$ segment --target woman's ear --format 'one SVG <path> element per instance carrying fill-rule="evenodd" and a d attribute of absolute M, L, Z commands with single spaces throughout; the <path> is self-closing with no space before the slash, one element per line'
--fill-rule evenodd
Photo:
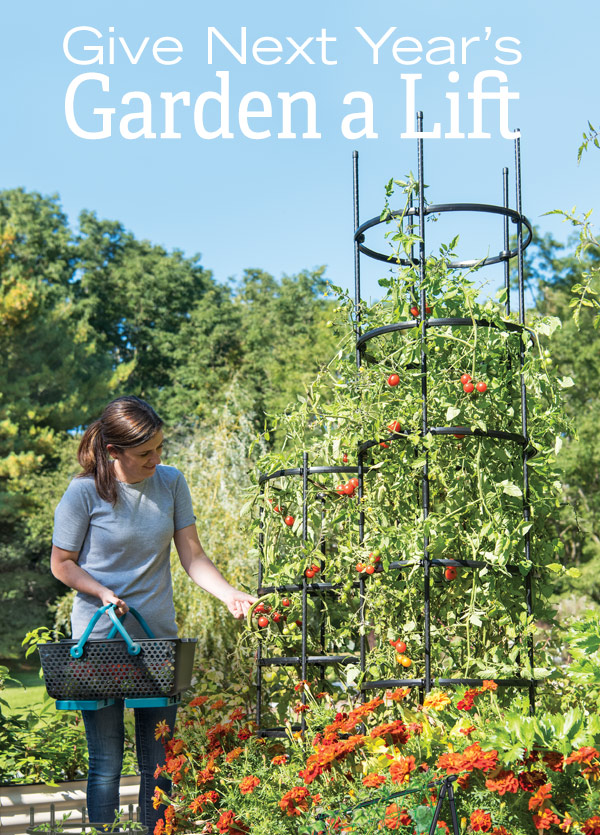
<path fill-rule="evenodd" d="M 108 455 L 112 458 L 116 460 L 119 458 L 119 451 L 111 444 L 107 444 L 106 448 Z"/>

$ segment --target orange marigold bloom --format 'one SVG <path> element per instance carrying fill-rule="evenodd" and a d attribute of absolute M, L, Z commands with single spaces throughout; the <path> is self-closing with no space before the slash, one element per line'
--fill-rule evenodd
<path fill-rule="evenodd" d="M 153 807 L 156 811 L 161 804 L 162 806 L 162 792 L 158 786 L 154 788 L 153 799 Z"/>
<path fill-rule="evenodd" d="M 415 769 L 415 757 L 411 755 L 407 757 L 401 757 L 400 760 L 392 762 L 390 766 L 390 774 L 392 782 L 397 783 L 401 783 L 408 782 L 410 773 Z"/>
<path fill-rule="evenodd" d="M 239 757 L 243 752 L 243 748 L 239 747 L 236 747 L 226 754 L 225 758 L 228 763 L 233 761 Z"/>
<path fill-rule="evenodd" d="M 208 697 L 206 696 L 198 696 L 191 700 L 189 704 L 190 707 L 199 707 L 203 705 L 208 699 Z"/>
<path fill-rule="evenodd" d="M 302 691 L 305 687 L 309 688 L 309 682 L 305 680 L 300 680 L 295 686 L 294 688 L 295 692 Z"/>
<path fill-rule="evenodd" d="M 450 697 L 445 693 L 430 693 L 425 698 L 423 704 L 423 709 L 427 709 L 430 708 L 437 711 L 443 710 L 451 701 Z"/>
<path fill-rule="evenodd" d="M 470 774 L 466 773 L 459 776 L 457 780 L 457 784 L 463 791 L 467 791 L 469 787 L 470 781 Z"/>
<path fill-rule="evenodd" d="M 162 835 L 165 825 L 164 821 L 161 817 L 157 822 L 154 829 L 154 835 Z"/>
<path fill-rule="evenodd" d="M 492 828 L 491 815 L 487 812 L 481 809 L 477 809 L 472 812 L 470 820 L 471 826 L 474 831 L 488 832 Z"/>
<path fill-rule="evenodd" d="M 384 737 L 391 742 L 395 744 L 405 744 L 408 740 L 410 735 L 404 723 L 400 719 L 389 723 L 385 723 L 374 728 L 369 732 L 372 738 Z"/>
<path fill-rule="evenodd" d="M 386 779 L 384 775 L 373 773 L 365 776 L 362 781 L 364 786 L 371 788 L 376 788 L 384 783 Z"/>
<path fill-rule="evenodd" d="M 475 689 L 473 690 L 467 689 L 463 697 L 457 704 L 457 709 L 460 710 L 470 711 L 474 704 L 474 699 L 479 693 L 479 691 Z"/>
<path fill-rule="evenodd" d="M 475 729 L 476 731 L 476 726 L 472 725 L 468 725 L 468 726 L 459 729 L 459 732 L 464 735 L 469 736 Z"/>
<path fill-rule="evenodd" d="M 308 803 L 307 799 L 309 795 L 309 791 L 304 787 L 294 787 L 285 794 L 279 802 L 280 811 L 285 811 L 288 816 L 299 816 L 308 809 Z"/>
<path fill-rule="evenodd" d="M 482 691 L 494 691 L 498 689 L 497 683 L 493 680 L 483 680 L 482 685 Z"/>
<path fill-rule="evenodd" d="M 277 755 L 272 758 L 271 763 L 275 765 L 284 765 L 287 761 L 287 755 L 285 754 L 280 754 L 282 755 Z"/>
<path fill-rule="evenodd" d="M 258 785 L 260 785 L 260 779 L 255 776 L 251 775 L 243 778 L 240 782 L 239 786 L 241 794 L 251 794 Z"/>
<path fill-rule="evenodd" d="M 559 825 L 559 827 L 563 832 L 568 833 L 573 825 L 574 825 L 575 821 L 568 812 L 566 812 L 562 822 Z"/>
<path fill-rule="evenodd" d="M 170 726 L 163 720 L 157 724 L 155 731 L 155 739 L 163 738 L 167 737 L 170 733 Z"/>
<path fill-rule="evenodd" d="M 403 688 L 397 688 L 392 691 L 387 691 L 384 698 L 394 701 L 402 701 L 410 692 L 410 688 L 407 687 Z"/>
<path fill-rule="evenodd" d="M 537 789 L 530 799 L 529 802 L 529 810 L 533 811 L 534 810 L 541 809 L 544 804 L 552 797 L 552 786 L 550 782 L 548 782 Z"/>
<path fill-rule="evenodd" d="M 570 764 L 574 762 L 585 763 L 590 764 L 593 759 L 600 757 L 600 753 L 594 747 L 588 746 L 584 746 L 571 754 L 566 758 L 565 763 Z"/>
<path fill-rule="evenodd" d="M 234 721 L 244 719 L 246 716 L 246 712 L 242 707 L 238 707 L 231 713 L 229 717 L 229 721 Z"/>
<path fill-rule="evenodd" d="M 222 699 L 218 699 L 211 705 L 210 706 L 209 710 L 215 710 L 219 709 L 225 705 L 225 701 Z"/>
<path fill-rule="evenodd" d="M 498 827 L 494 827 L 491 831 L 491 835 L 511 835 L 511 834 L 504 826 L 500 826 Z"/>
<path fill-rule="evenodd" d="M 250 728 L 246 727 L 241 729 L 240 730 L 237 734 L 237 738 L 242 741 L 248 739 L 252 736 L 252 732 Z"/>
<path fill-rule="evenodd" d="M 501 796 L 507 793 L 517 793 L 519 786 L 518 779 L 512 770 L 502 770 L 494 776 L 487 778 L 485 784 L 488 789 L 493 792 L 497 792 Z"/>
<path fill-rule="evenodd" d="M 195 814 L 203 812 L 204 808 L 204 795 L 199 795 L 189 804 L 188 808 Z"/>
<path fill-rule="evenodd" d="M 534 825 L 538 830 L 549 829 L 551 825 L 560 823 L 560 820 L 557 815 L 548 808 L 544 808 L 539 815 L 533 815 L 533 821 Z"/>
<path fill-rule="evenodd" d="M 584 835 L 600 835 L 600 816 L 594 815 L 585 821 L 581 826 Z"/>
<path fill-rule="evenodd" d="M 391 803 L 386 809 L 383 823 L 386 828 L 393 830 L 398 829 L 402 826 L 408 826 L 412 824 L 412 819 L 408 814 L 406 808 L 399 809 L 397 803 Z"/>
<path fill-rule="evenodd" d="M 297 702 L 293 709 L 297 713 L 301 713 L 310 710 L 310 706 L 306 704 L 298 703 Z"/>

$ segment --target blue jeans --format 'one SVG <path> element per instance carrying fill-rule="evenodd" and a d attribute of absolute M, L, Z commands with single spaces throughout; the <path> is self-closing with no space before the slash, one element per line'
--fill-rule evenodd
<path fill-rule="evenodd" d="M 89 820 L 93 823 L 112 823 L 119 808 L 119 788 L 124 748 L 124 700 L 115 700 L 114 705 L 95 711 L 82 711 L 88 745 L 89 767 L 87 786 L 87 803 Z M 174 727 L 177 705 L 158 708 L 134 708 L 136 752 L 140 776 L 139 802 L 141 822 L 149 828 L 149 835 L 153 833 L 155 824 L 162 816 L 161 808 L 153 809 L 153 796 L 155 785 L 168 792 L 172 784 L 163 777 L 155 779 L 154 774 L 157 765 L 165 765 L 164 747 L 161 738 L 157 741 L 154 736 L 156 725 L 164 719 L 172 732 Z"/>

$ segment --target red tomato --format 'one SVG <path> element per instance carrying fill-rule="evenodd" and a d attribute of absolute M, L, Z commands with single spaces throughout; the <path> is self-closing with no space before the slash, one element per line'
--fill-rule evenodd
<path fill-rule="evenodd" d="M 389 444 L 388 444 L 385 442 L 380 442 L 380 447 L 385 449 L 389 448 Z"/>
<path fill-rule="evenodd" d="M 367 565 L 365 569 L 365 572 L 370 575 L 374 573 L 375 569 L 375 566 L 371 564 L 369 565 Z"/>
<path fill-rule="evenodd" d="M 266 616 L 262 615 L 258 620 L 258 625 L 260 628 L 264 628 L 268 626 L 269 622 L 269 620 Z"/>
<path fill-rule="evenodd" d="M 392 373 L 387 379 L 388 385 L 392 386 L 393 387 L 398 385 L 400 381 L 399 375 L 395 373 Z"/>
<path fill-rule="evenodd" d="M 345 484 L 341 484 L 336 487 L 336 492 L 340 495 L 344 495 L 345 488 Z"/>
<path fill-rule="evenodd" d="M 274 509 L 274 511 L 278 513 L 280 512 L 280 508 L 279 506 L 275 506 Z"/>
<path fill-rule="evenodd" d="M 348 457 L 347 453 L 344 453 L 342 459 L 343 463 L 347 463 L 348 461 Z"/>
<path fill-rule="evenodd" d="M 472 380 L 471 376 L 467 372 L 460 377 L 460 383 L 464 385 Z"/>
<path fill-rule="evenodd" d="M 293 516 L 289 515 L 285 517 L 284 521 L 286 525 L 290 527 L 293 526 L 295 520 Z"/>
<path fill-rule="evenodd" d="M 400 423 L 396 420 L 394 420 L 388 424 L 387 427 L 390 432 L 394 433 L 398 433 L 401 431 L 401 427 Z"/>
<path fill-rule="evenodd" d="M 258 603 L 260 604 L 257 604 L 254 610 L 254 615 L 258 614 L 266 612 L 265 611 L 265 607 L 263 603 Z"/>
<path fill-rule="evenodd" d="M 410 312 L 412 316 L 417 317 L 419 316 L 419 307 L 415 306 L 413 306 L 410 308 Z"/>
<path fill-rule="evenodd" d="M 272 616 L 272 620 L 276 623 L 280 622 L 282 620 L 283 616 L 281 612 L 275 611 Z"/>
<path fill-rule="evenodd" d="M 451 581 L 455 579 L 457 575 L 457 571 L 456 567 L 452 566 L 447 566 L 444 572 L 444 576 L 447 581 Z"/>
<path fill-rule="evenodd" d="M 481 381 L 476 384 L 476 388 L 479 393 L 485 393 L 487 389 L 487 385 L 485 382 Z"/>
<path fill-rule="evenodd" d="M 463 385 L 463 389 L 466 393 L 470 393 L 474 390 L 474 386 L 472 382 L 469 382 Z"/>
<path fill-rule="evenodd" d="M 316 564 L 312 564 L 311 566 L 311 570 L 313 570 L 315 574 L 319 573 L 321 567 Z"/>
<path fill-rule="evenodd" d="M 315 575 L 315 572 L 311 569 L 306 569 L 304 573 L 305 573 L 305 575 L 308 579 L 312 579 Z"/>
<path fill-rule="evenodd" d="M 286 598 L 283 598 L 281 601 L 281 605 L 286 608 L 290 606 L 292 604 L 291 603 L 290 599 Z"/>
<path fill-rule="evenodd" d="M 405 656 L 398 660 L 400 660 L 401 665 L 406 668 L 410 667 L 412 663 L 412 661 L 409 657 Z"/>
<path fill-rule="evenodd" d="M 357 488 L 359 485 L 359 480 L 357 477 L 353 477 L 349 480 L 348 484 L 350 484 L 354 487 L 352 488 Z"/>
<path fill-rule="evenodd" d="M 348 482 L 345 486 L 344 484 L 343 491 L 344 495 L 353 496 L 354 494 L 354 489 L 355 491 L 354 485 L 350 482 Z"/>
<path fill-rule="evenodd" d="M 426 305 L 425 310 L 427 315 L 431 314 L 432 310 L 432 308 L 428 305 Z"/>
<path fill-rule="evenodd" d="M 381 556 L 377 553 L 370 553 L 369 556 L 369 561 L 373 564 L 379 563 L 381 560 Z"/>
<path fill-rule="evenodd" d="M 463 434 L 454 434 L 454 437 L 458 439 L 462 439 L 466 436 Z"/>
<path fill-rule="evenodd" d="M 363 572 L 365 569 L 365 564 L 363 563 L 360 563 L 356 564 L 356 571 L 359 572 Z"/>
<path fill-rule="evenodd" d="M 407 646 L 405 642 L 399 639 L 394 644 L 395 647 L 397 652 L 401 654 L 406 652 Z"/>

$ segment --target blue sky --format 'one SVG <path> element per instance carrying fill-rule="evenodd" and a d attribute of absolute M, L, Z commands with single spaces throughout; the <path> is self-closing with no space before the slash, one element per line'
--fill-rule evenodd
<path fill-rule="evenodd" d="M 501 82 L 520 98 L 508 101 L 509 127 L 522 130 L 523 210 L 533 222 L 563 238 L 568 230 L 555 219 L 541 217 L 549 209 L 594 208 L 600 186 L 600 152 L 591 150 L 577 167 L 576 152 L 588 120 L 599 122 L 598 0 L 581 0 L 577 5 L 533 0 L 506 0 L 502 3 L 439 0 L 417 3 L 343 0 L 305 0 L 301 5 L 263 0 L 255 3 L 146 0 L 24 0 L 3 8 L 1 188 L 22 186 L 46 194 L 58 193 L 73 225 L 84 207 L 121 222 L 141 238 L 191 254 L 202 252 L 202 262 L 221 281 L 241 275 L 245 267 L 261 267 L 278 276 L 325 264 L 331 281 L 349 287 L 353 284 L 352 150 L 359 150 L 361 220 L 380 214 L 386 181 L 416 169 L 416 141 L 405 137 L 407 81 L 401 75 L 422 75 L 415 83 L 415 106 L 424 111 L 426 130 L 439 121 L 443 138 L 425 140 L 425 175 L 431 202 L 501 203 L 501 170 L 509 166 L 514 200 L 514 143 L 500 135 L 499 101 L 483 101 L 483 128 L 492 138 L 444 138 L 450 130 L 448 93 L 458 93 L 461 132 L 473 132 L 473 100 L 468 98 L 478 72 L 505 72 L 505 82 L 489 77 L 483 89 L 494 92 Z M 449 240 L 459 232 L 461 256 L 476 257 L 501 249 L 501 223 L 484 220 L 473 222 L 455 215 L 443 218 L 434 228 L 436 240 Z M 194 128 L 194 102 L 204 92 L 221 90 L 219 73 L 228 73 L 230 138 L 201 139 Z M 99 79 L 82 81 L 74 96 L 74 115 L 82 130 L 99 131 L 101 119 L 92 108 L 114 108 L 111 137 L 93 140 L 77 137 L 65 119 L 65 94 L 74 79 L 87 73 L 101 73 L 110 89 L 102 93 Z M 341 133 L 342 119 L 355 108 L 343 103 L 345 95 L 359 91 L 371 96 L 377 138 L 347 138 Z M 303 91 L 313 94 L 319 138 L 301 138 L 306 129 L 303 104 L 292 105 L 293 138 L 282 138 L 282 94 Z M 119 133 L 120 118 L 140 109 L 140 100 L 122 104 L 124 94 L 147 93 L 155 138 L 125 139 Z M 246 93 L 261 93 L 249 103 L 249 111 L 271 107 L 273 116 L 249 117 L 250 130 L 271 132 L 264 140 L 243 136 L 238 109 Z M 163 93 L 189 92 L 190 106 L 174 104 L 176 139 L 160 138 L 165 129 Z M 214 27 L 236 52 L 241 50 L 242 27 L 246 27 L 247 63 L 242 65 L 215 35 L 212 65 L 208 63 L 208 27 Z M 376 279 L 386 271 L 385 264 L 364 265 L 365 296 L 377 292 Z M 85 65 L 68 60 L 62 48 L 66 33 L 78 27 L 91 27 L 72 34 L 68 44 L 73 59 L 88 60 L 104 48 L 104 62 Z M 220 112 L 214 100 L 203 109 L 205 130 L 217 130 Z M 159 47 L 181 43 L 181 52 L 156 52 L 165 64 L 153 57 L 153 44 L 162 37 Z M 121 40 L 133 56 L 148 38 L 136 64 L 131 64 Z M 373 47 L 393 27 L 374 60 Z M 114 63 L 110 63 L 111 37 L 114 41 Z M 331 42 L 317 42 L 324 32 Z"/>

